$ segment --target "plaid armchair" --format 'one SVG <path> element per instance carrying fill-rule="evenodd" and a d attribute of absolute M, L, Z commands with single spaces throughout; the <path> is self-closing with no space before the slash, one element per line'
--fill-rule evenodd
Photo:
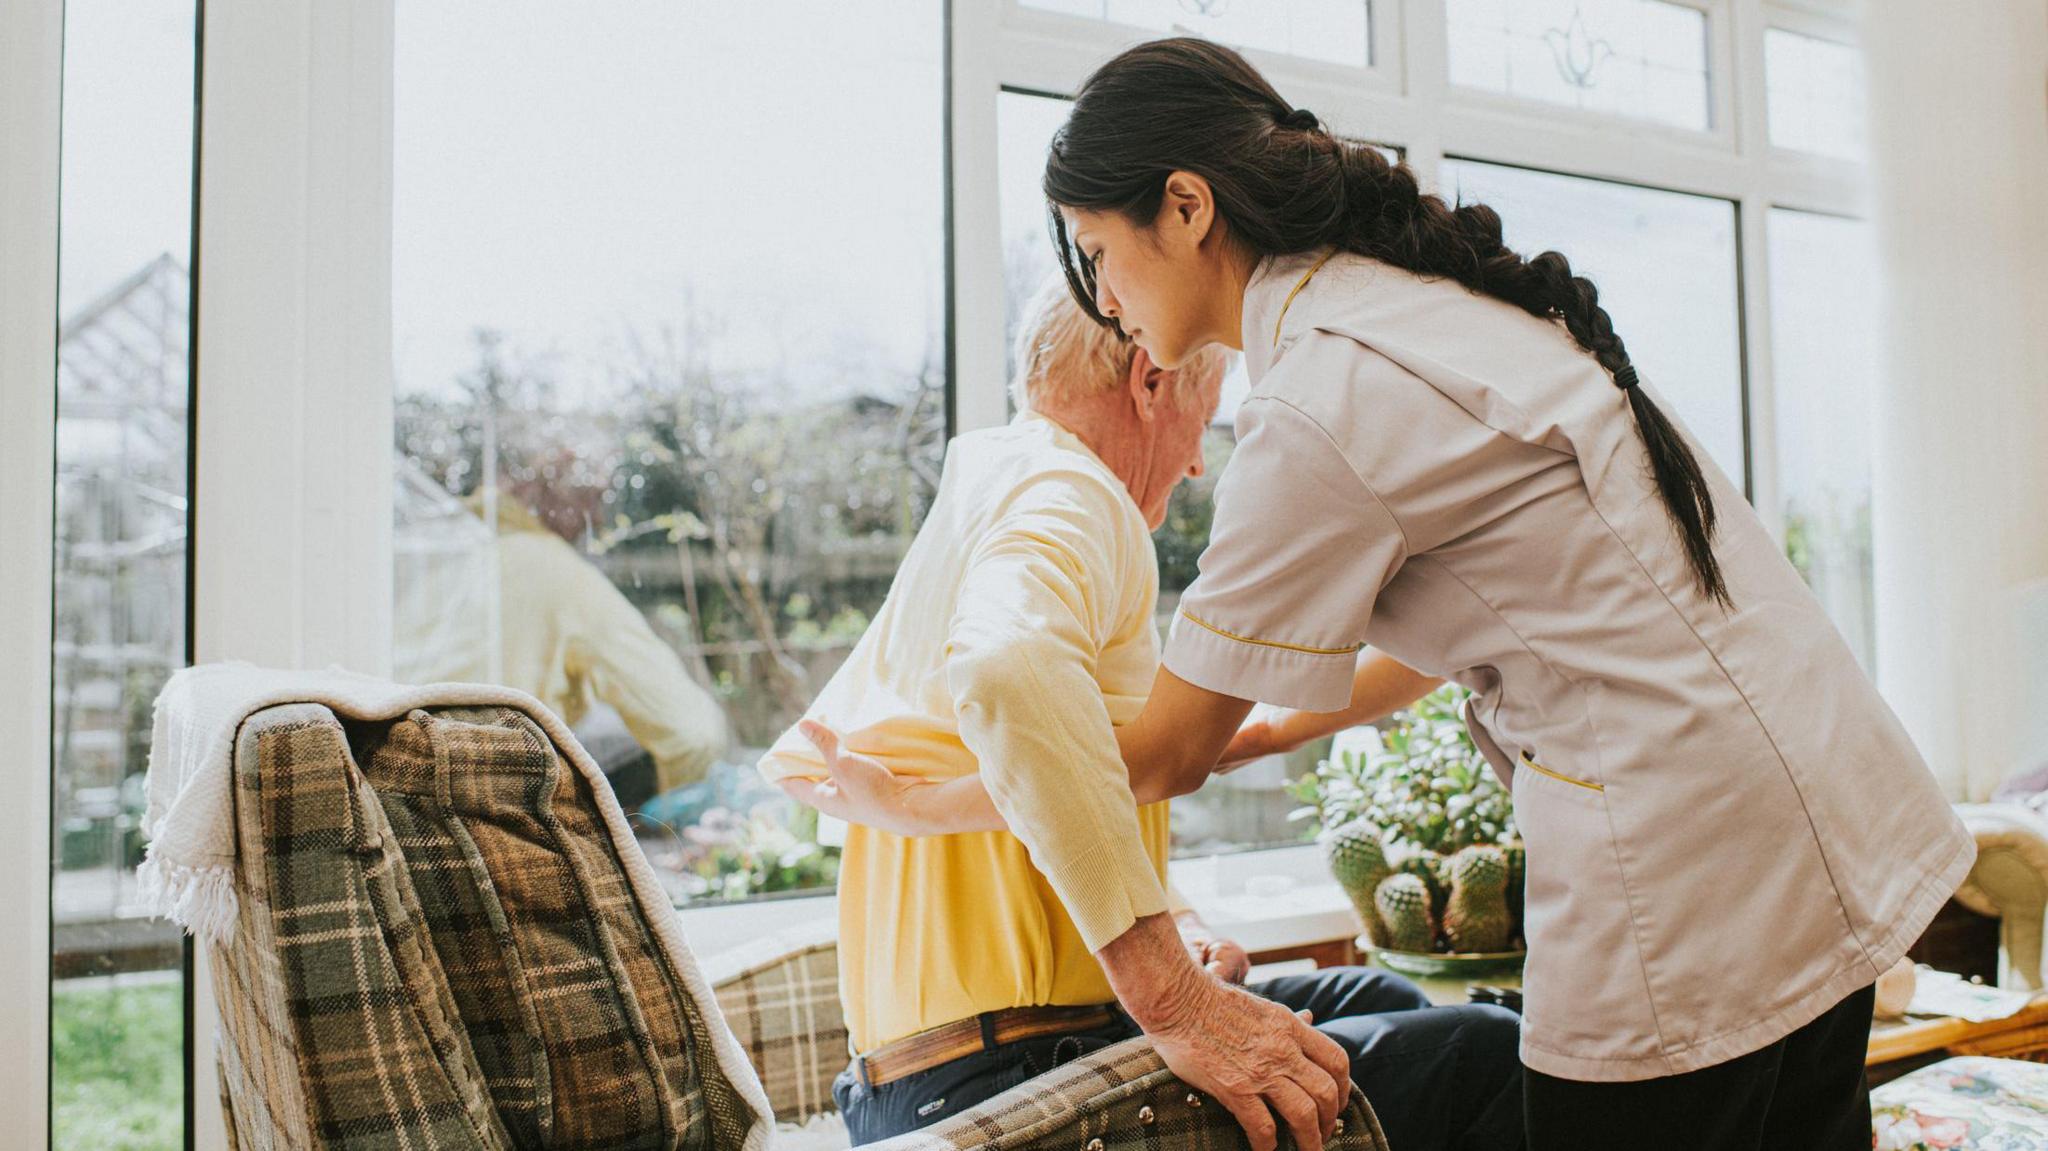
<path fill-rule="evenodd" d="M 1199 1151 L 1238 1151 L 1249 1144 L 1230 1112 L 1194 1092 L 1170 1072 L 1147 1040 L 1139 1037 L 1069 1062 L 975 1108 L 917 1132 L 869 1146 L 875 1151 L 1106 1151 L 1171 1148 Z M 759 941 L 719 957 L 706 967 L 721 1011 L 755 1068 L 779 1119 L 800 1121 L 832 1110 L 831 1083 L 848 1062 L 848 1034 L 839 1002 L 837 948 L 826 926 Z M 1354 1087 L 1331 1151 L 1388 1151 L 1388 1145 L 1367 1101 Z"/>
<path fill-rule="evenodd" d="M 579 749 L 561 748 L 534 717 L 514 708 L 425 709 L 377 722 L 343 721 L 325 707 L 303 704 L 265 709 L 242 724 L 234 754 L 237 930 L 211 964 L 221 1011 L 219 1057 L 226 1124 L 237 1149 L 340 1149 L 754 1151 L 768 1147 L 773 1125 L 758 1083 L 723 1024 L 609 792 Z"/>
<path fill-rule="evenodd" d="M 243 1149 L 506 1151 L 765 1151 L 776 1137 L 775 1118 L 799 1120 L 831 1110 L 830 1082 L 847 1060 L 834 945 L 826 938 L 725 959 L 715 989 L 682 942 L 677 922 L 598 771 L 550 715 L 509 707 L 426 707 L 395 716 L 341 718 L 323 705 L 292 704 L 260 711 L 241 726 L 234 749 L 236 927 L 230 942 L 209 952 L 220 1018 L 221 1097 L 232 1147 Z M 888 1151 L 1244 1147 L 1244 1137 L 1229 1114 L 1178 1083 L 1142 1038 L 1085 1057 L 928 1130 L 887 1142 Z M 1354 1091 L 1336 1148 L 1387 1151 L 1372 1111 Z"/>

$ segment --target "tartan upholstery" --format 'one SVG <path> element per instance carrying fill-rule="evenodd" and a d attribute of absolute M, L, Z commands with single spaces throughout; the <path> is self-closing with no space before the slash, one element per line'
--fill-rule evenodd
<path fill-rule="evenodd" d="M 703 1025 L 638 914 L 584 780 L 559 759 L 545 734 L 528 717 L 509 708 L 416 711 L 390 724 L 354 725 L 359 755 L 414 876 L 437 949 L 471 1033 L 498 1111 L 518 1146 L 625 1151 L 705 1147 L 715 1127 L 735 1145 L 745 1138 L 744 1108 L 722 1076 L 703 1076 L 688 1036 Z"/>
<path fill-rule="evenodd" d="M 1166 1067 L 1148 1040 L 1139 1037 L 1079 1058 L 971 1109 L 919 1131 L 868 1146 L 867 1151 L 1072 1151 L 1083 1146 L 1101 1151 L 1133 1151 L 1172 1148 L 1176 1151 L 1243 1151 L 1249 1142 L 1234 1116 L 1214 1100 L 1194 1093 Z M 1354 1087 L 1341 1119 L 1344 1129 L 1325 1146 L 1332 1151 L 1389 1151 L 1385 1138 L 1362 1094 Z M 1282 1131 L 1281 1147 L 1291 1146 L 1291 1139 Z"/>
<path fill-rule="evenodd" d="M 1190 1088 L 1171 1073 L 1147 1040 L 1139 1038 L 1084 1056 L 937 1125 L 869 1147 L 874 1151 L 960 1151 L 970 1148 L 1000 1148 L 1009 1151 L 1075 1151 L 1100 1137 L 1105 1151 L 1126 1148 L 1240 1151 L 1249 1145 L 1234 1117 L 1212 1100 L 1189 1107 Z M 801 1120 L 832 1109 L 831 1082 L 849 1061 L 846 1029 L 837 990 L 837 946 L 830 933 L 814 932 L 757 941 L 720 957 L 721 973 L 712 977 L 717 1001 L 767 1089 L 779 1120 Z M 1354 1088 L 1344 1116 L 1345 1130 L 1327 1145 L 1331 1151 L 1386 1151 L 1388 1146 L 1363 1095 Z M 1149 1107 L 1150 1123 L 1139 1113 Z"/>
<path fill-rule="evenodd" d="M 324 708 L 292 707 L 267 712 L 270 722 L 245 728 L 235 766 L 239 875 L 237 943 L 218 955 L 213 966 L 224 1032 L 219 1061 L 238 1148 L 249 1151 L 315 1146 L 365 1151 L 425 1147 L 491 1151 L 512 1147 L 488 1105 L 462 1028 L 448 1011 L 422 948 L 422 929 L 402 858 L 350 756 L 342 728 Z"/>
<path fill-rule="evenodd" d="M 730 974 L 713 978 L 719 1007 L 755 1069 L 779 1120 L 799 1122 L 834 1110 L 831 1085 L 849 1061 L 849 1039 L 838 988 L 837 944 L 829 937 L 809 940 L 782 954 L 767 953 Z"/>
<path fill-rule="evenodd" d="M 224 1107 L 237 1151 L 311 1147 L 357 1149 L 726 1151 L 757 1143 L 759 1120 L 712 1055 L 717 1016 L 695 1002 L 635 897 L 590 785 L 530 718 L 514 708 L 416 710 L 393 721 L 342 724 L 326 707 L 296 705 L 263 711 L 243 725 L 235 757 L 238 922 L 234 944 L 218 951 L 212 967 L 222 1011 L 221 1069 Z"/>

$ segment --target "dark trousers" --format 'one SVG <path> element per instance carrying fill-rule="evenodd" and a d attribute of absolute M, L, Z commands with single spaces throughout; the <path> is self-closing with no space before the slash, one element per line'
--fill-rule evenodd
<path fill-rule="evenodd" d="M 1351 1076 L 1371 1104 L 1392 1146 L 1400 1151 L 1510 1151 L 1522 1147 L 1522 1069 L 1518 1057 L 1519 1020 L 1513 1013 L 1492 1006 L 1433 1007 L 1412 983 L 1392 973 L 1370 968 L 1334 968 L 1254 985 L 1248 990 L 1294 1010 L 1311 1010 L 1318 1029 L 1338 1043 L 1351 1059 Z M 1001 1045 L 874 1088 L 863 1085 L 852 1067 L 834 1085 L 835 1100 L 857 1146 L 920 1128 L 978 1104 L 1070 1060 L 1141 1033 L 1120 1011 L 1116 1022 L 1099 1030 Z"/>
<path fill-rule="evenodd" d="M 1527 1126 L 1531 1151 L 1636 1151 L 1643 1148 L 1678 1151 L 1867 1151 L 1872 1141 L 1871 1115 L 1864 1066 L 1875 989 L 1868 988 L 1851 996 L 1807 1026 L 1757 1052 L 1695 1072 L 1640 1082 L 1592 1083 L 1555 1078 L 1531 1070 L 1526 1073 Z"/>

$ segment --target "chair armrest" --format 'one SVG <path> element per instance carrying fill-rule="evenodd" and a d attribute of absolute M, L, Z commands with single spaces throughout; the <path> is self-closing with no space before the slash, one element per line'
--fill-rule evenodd
<path fill-rule="evenodd" d="M 1140 1036 L 1075 1060 L 933 1126 L 869 1146 L 868 1151 L 1110 1151 L 1167 1146 L 1195 1151 L 1244 1151 L 1250 1144 L 1234 1116 L 1210 1097 L 1193 1091 L 1168 1069 L 1148 1038 Z M 1369 1104 L 1355 1086 L 1340 1119 L 1342 1129 L 1326 1146 L 1332 1151 L 1390 1151 Z M 1282 1131 L 1281 1147 L 1292 1147 L 1292 1140 Z"/>

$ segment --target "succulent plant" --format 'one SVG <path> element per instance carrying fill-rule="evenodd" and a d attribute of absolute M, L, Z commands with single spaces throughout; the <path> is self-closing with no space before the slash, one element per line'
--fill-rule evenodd
<path fill-rule="evenodd" d="M 1434 949 L 1437 935 L 1437 923 L 1430 892 L 1426 883 L 1414 873 L 1398 872 L 1383 880 L 1376 890 L 1375 903 L 1379 916 L 1387 931 L 1385 946 L 1394 950 L 1417 952 L 1427 952 Z"/>
<path fill-rule="evenodd" d="M 1457 710 L 1469 692 L 1447 685 L 1377 724 L 1378 749 L 1361 752 L 1349 751 L 1328 760 L 1289 789 L 1306 806 L 1293 813 L 1293 818 L 1314 818 L 1328 829 L 1362 816 L 1384 831 L 1392 842 L 1449 856 L 1471 844 L 1494 844 L 1515 838 L 1512 801 L 1470 739 Z"/>
<path fill-rule="evenodd" d="M 1383 832 L 1368 821 L 1360 819 L 1327 831 L 1322 840 L 1326 859 L 1333 875 L 1349 898 L 1367 935 L 1375 946 L 1387 947 L 1388 929 L 1380 917 L 1376 902 L 1376 893 L 1383 882 L 1393 873 L 1387 859 Z"/>
<path fill-rule="evenodd" d="M 1496 846 L 1474 845 L 1461 851 L 1450 860 L 1452 884 L 1443 918 L 1443 934 L 1453 952 L 1498 952 L 1507 950 L 1512 939 L 1513 921 L 1507 897 L 1509 870 L 1506 854 Z"/>

